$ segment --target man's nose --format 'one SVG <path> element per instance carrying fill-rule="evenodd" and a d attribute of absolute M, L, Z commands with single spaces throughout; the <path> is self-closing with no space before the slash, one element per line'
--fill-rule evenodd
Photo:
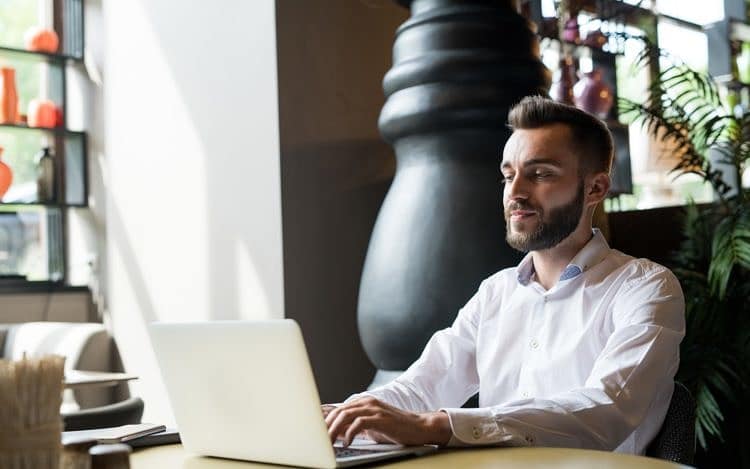
<path fill-rule="evenodd" d="M 508 200 L 525 199 L 529 196 L 528 195 L 527 186 L 523 178 L 517 175 L 510 180 L 506 182 L 505 191 L 505 196 Z"/>

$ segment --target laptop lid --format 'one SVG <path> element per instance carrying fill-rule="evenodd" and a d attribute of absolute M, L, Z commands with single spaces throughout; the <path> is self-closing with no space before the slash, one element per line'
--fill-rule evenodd
<path fill-rule="evenodd" d="M 319 398 L 299 327 L 293 320 L 229 321 L 170 323 L 154 323 L 149 326 L 150 336 L 184 446 L 189 451 L 203 455 L 298 466 L 329 468 L 336 467 L 336 461 L 321 411 Z"/>

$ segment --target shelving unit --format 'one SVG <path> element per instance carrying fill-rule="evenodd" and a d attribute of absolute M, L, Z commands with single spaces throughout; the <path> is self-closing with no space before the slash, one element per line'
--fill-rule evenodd
<path fill-rule="evenodd" d="M 735 73 L 734 64 L 741 42 L 750 42 L 750 26 L 739 19 L 728 16 L 724 20 L 706 26 L 705 31 L 707 36 L 708 46 L 711 51 L 708 58 L 708 73 L 717 78 L 718 82 L 731 89 L 740 89 L 750 87 L 750 84 L 741 83 Z M 745 1 L 740 1 L 741 2 L 743 6 Z M 746 16 L 743 11 L 742 17 Z"/>
<path fill-rule="evenodd" d="M 557 17 L 546 17 L 542 16 L 541 0 L 524 0 L 522 4 L 522 13 L 537 25 L 537 32 L 541 38 L 545 38 L 558 42 L 560 46 L 572 51 L 574 58 L 579 58 L 582 54 L 591 58 L 592 68 L 601 71 L 603 80 L 613 92 L 615 102 L 605 119 L 614 139 L 615 151 L 611 197 L 632 193 L 633 189 L 630 161 L 629 127 L 620 122 L 617 104 L 618 93 L 617 80 L 617 57 L 623 55 L 623 45 L 614 38 L 609 38 L 605 49 L 582 43 L 563 41 L 559 38 Z M 575 0 L 577 10 L 601 21 L 614 21 L 619 24 L 638 27 L 648 36 L 652 42 L 657 43 L 656 31 L 657 25 L 657 17 L 651 10 L 617 0 Z M 658 73 L 658 60 L 653 59 L 650 66 L 652 76 Z"/>
<path fill-rule="evenodd" d="M 46 93 L 62 111 L 61 126 L 53 128 L 29 127 L 24 123 L 0 124 L 0 136 L 21 135 L 25 138 L 37 134 L 40 143 L 37 151 L 48 145 L 54 156 L 55 193 L 51 200 L 39 200 L 26 194 L 9 199 L 7 193 L 0 205 L 0 290 L 11 290 L 70 289 L 67 285 L 68 254 L 67 250 L 68 212 L 70 208 L 86 208 L 88 203 L 87 135 L 85 131 L 68 129 L 67 75 L 70 67 L 83 65 L 83 0 L 52 0 L 53 28 L 60 38 L 60 48 L 58 53 L 36 52 L 0 45 L 0 60 L 12 67 L 31 61 L 42 66 L 49 77 Z M 36 271 L 21 272 L 18 261 L 23 255 L 31 256 L 36 261 L 26 262 L 38 266 Z M 29 162 L 36 152 L 15 156 Z M 27 101 L 35 96 L 20 95 L 20 101 Z M 26 181 L 14 181 L 32 186 L 27 176 Z M 46 264 L 45 268 L 40 267 L 42 262 Z"/>

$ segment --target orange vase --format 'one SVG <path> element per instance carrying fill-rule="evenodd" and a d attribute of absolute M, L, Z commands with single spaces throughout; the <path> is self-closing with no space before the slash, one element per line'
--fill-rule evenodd
<path fill-rule="evenodd" d="M 18 96 L 15 81 L 15 69 L 8 67 L 0 67 L 0 123 L 5 124 L 16 124 L 18 121 Z"/>
<path fill-rule="evenodd" d="M 9 188 L 12 182 L 13 176 L 11 168 L 6 164 L 0 160 L 0 198 L 1 200 Z M 0 146 L 0 156 L 1 158 L 3 149 Z"/>

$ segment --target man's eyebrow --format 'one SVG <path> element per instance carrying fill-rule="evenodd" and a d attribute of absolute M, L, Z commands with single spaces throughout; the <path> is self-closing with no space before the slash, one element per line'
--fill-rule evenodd
<path fill-rule="evenodd" d="M 562 164 L 558 160 L 550 158 L 543 158 L 534 158 L 524 161 L 523 166 L 525 167 L 537 165 L 548 165 L 558 167 L 562 167 Z M 509 161 L 503 161 L 501 165 L 501 169 L 511 168 L 512 166 Z"/>
<path fill-rule="evenodd" d="M 548 158 L 534 158 L 525 161 L 523 165 L 524 167 L 536 165 L 549 165 L 557 167 L 562 167 L 562 166 L 559 160 Z"/>

